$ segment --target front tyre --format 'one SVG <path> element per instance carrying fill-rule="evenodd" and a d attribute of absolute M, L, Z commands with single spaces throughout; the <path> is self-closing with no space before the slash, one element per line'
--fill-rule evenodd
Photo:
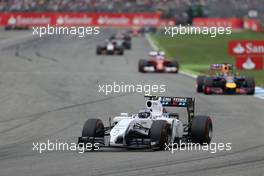
<path fill-rule="evenodd" d="M 158 121 L 153 121 L 150 131 L 150 139 L 153 141 L 157 142 L 156 149 L 157 150 L 164 150 L 166 146 L 166 144 L 169 145 L 171 138 L 170 125 L 167 121 L 163 120 L 156 120 Z"/>
<path fill-rule="evenodd" d="M 247 88 L 249 89 L 247 93 L 249 95 L 254 95 L 255 93 L 255 81 L 253 77 L 246 77 L 245 79 Z"/>
<path fill-rule="evenodd" d="M 118 55 L 124 55 L 124 49 L 123 48 L 119 48 L 118 51 Z"/>
<path fill-rule="evenodd" d="M 96 52 L 97 55 L 101 55 L 102 53 L 102 48 L 101 47 L 97 47 Z"/>
<path fill-rule="evenodd" d="M 203 91 L 204 85 L 204 81 L 206 77 L 204 76 L 198 76 L 197 79 L 197 89 L 196 89 L 198 93 L 202 93 Z"/>
<path fill-rule="evenodd" d="M 176 67 L 178 69 L 173 73 L 178 73 L 179 71 L 179 63 L 176 61 L 171 61 L 171 65 L 172 67 Z"/>
<path fill-rule="evenodd" d="M 210 90 L 213 86 L 214 81 L 213 78 L 209 77 L 208 77 L 204 79 L 204 86 L 203 90 L 204 94 L 212 94 L 211 90 Z"/>
<path fill-rule="evenodd" d="M 144 67 L 147 66 L 147 61 L 143 59 L 140 59 L 138 63 L 138 71 L 144 73 L 145 73 Z"/>

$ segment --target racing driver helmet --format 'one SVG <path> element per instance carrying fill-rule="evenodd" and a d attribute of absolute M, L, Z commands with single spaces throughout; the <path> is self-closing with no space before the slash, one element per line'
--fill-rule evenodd
<path fill-rule="evenodd" d="M 223 64 L 221 68 L 221 73 L 224 75 L 228 75 L 228 74 L 230 71 L 228 64 Z"/>
<path fill-rule="evenodd" d="M 148 109 L 142 109 L 144 110 L 140 110 L 138 114 L 138 117 L 141 118 L 147 118 L 151 117 L 151 111 Z"/>

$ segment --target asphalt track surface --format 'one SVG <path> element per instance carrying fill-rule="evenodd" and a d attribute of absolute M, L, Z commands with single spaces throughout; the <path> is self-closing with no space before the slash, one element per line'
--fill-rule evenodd
<path fill-rule="evenodd" d="M 28 32 L 0 32 L 0 39 L 4 41 L 0 45 L 0 113 L 0 176 L 6 176 L 17 175 L 21 176 L 40 175 L 55 176 L 64 175 L 105 175 L 109 176 L 156 175 L 193 175 L 258 176 L 264 176 L 264 101 L 251 96 L 214 96 L 198 95 L 195 91 L 195 79 L 183 75 L 165 74 L 141 74 L 137 72 L 137 63 L 140 58 L 146 58 L 148 51 L 152 49 L 144 37 L 133 38 L 133 50 L 125 52 L 125 56 L 95 56 L 95 47 L 112 33 L 105 29 L 100 36 L 94 36 L 81 39 L 77 37 L 61 36 L 44 37 L 40 39 L 28 40 L 20 39 L 12 40 L 13 37 L 24 35 Z M 214 130 L 213 142 L 232 143 L 232 150 L 217 152 L 213 154 L 207 151 L 176 151 L 172 154 L 168 151 L 155 152 L 147 150 L 125 150 L 121 149 L 105 150 L 80 154 L 74 151 L 48 151 L 41 154 L 36 151 L 32 151 L 32 142 L 44 142 L 48 140 L 58 140 L 62 142 L 76 142 L 81 133 L 82 127 L 87 118 L 101 117 L 107 124 L 109 116 L 113 116 L 123 112 L 137 112 L 145 103 L 142 94 L 133 93 L 127 94 L 112 94 L 106 96 L 98 92 L 98 85 L 115 82 L 139 83 L 166 84 L 166 95 L 173 96 L 192 96 L 196 98 L 196 110 L 198 114 L 206 114 L 211 116 L 213 120 Z M 7 44 L 6 39 L 11 39 Z"/>

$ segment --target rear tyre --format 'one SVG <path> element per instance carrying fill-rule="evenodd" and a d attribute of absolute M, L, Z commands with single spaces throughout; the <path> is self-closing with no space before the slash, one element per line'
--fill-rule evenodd
<path fill-rule="evenodd" d="M 206 77 L 205 76 L 201 76 L 201 75 L 197 77 L 197 88 L 196 89 L 198 93 L 204 92 L 203 91 L 204 85 L 204 81 Z"/>
<path fill-rule="evenodd" d="M 103 122 L 99 119 L 88 119 L 85 123 L 83 127 L 82 133 L 82 137 L 104 137 L 104 126 Z"/>
<path fill-rule="evenodd" d="M 158 121 L 153 121 L 150 131 L 150 139 L 154 141 L 157 141 L 157 148 L 154 149 L 158 150 L 164 150 L 166 146 L 165 144 L 167 144 L 168 145 L 171 139 L 170 125 L 167 121 L 161 120 L 156 120 Z"/>
<path fill-rule="evenodd" d="M 246 81 L 247 88 L 251 89 L 246 93 L 249 95 L 254 95 L 255 91 L 255 81 L 253 77 L 246 77 L 245 81 Z"/>
<path fill-rule="evenodd" d="M 213 131 L 213 127 L 211 118 L 208 116 L 195 116 L 193 120 L 192 119 L 191 132 L 191 137 L 193 142 L 201 144 L 208 144 L 211 142 Z"/>

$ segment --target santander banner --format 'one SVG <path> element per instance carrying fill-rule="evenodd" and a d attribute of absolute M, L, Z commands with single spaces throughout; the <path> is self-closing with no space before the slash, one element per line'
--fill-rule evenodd
<path fill-rule="evenodd" d="M 261 56 L 238 56 L 236 59 L 236 67 L 237 69 L 250 70 L 262 70 L 263 68 L 263 57 Z"/>
<path fill-rule="evenodd" d="M 232 29 L 242 29 L 243 27 L 243 20 L 238 18 L 194 18 L 193 21 L 193 26 L 200 27 L 232 27 Z"/>
<path fill-rule="evenodd" d="M 256 40 L 248 41 L 243 40 L 241 41 L 230 41 L 228 45 L 228 54 L 232 56 L 236 56 L 251 55 L 251 56 L 254 55 L 263 56 L 264 54 L 264 42 L 263 40 L 255 41 Z"/>
<path fill-rule="evenodd" d="M 0 25 L 3 26 L 13 25 L 20 26 L 25 26 L 29 27 L 36 26 L 57 25 L 66 26 L 97 26 L 116 27 L 147 26 L 155 26 L 166 25 L 166 21 L 160 19 L 160 13 L 133 13 L 129 14 L 113 13 L 55 13 L 57 12 L 47 13 L 16 12 L 14 13 L 4 12 L 0 14 Z M 169 20 L 168 23 L 172 23 Z"/>
<path fill-rule="evenodd" d="M 18 26 L 40 26 L 51 23 L 52 21 L 52 20 L 51 16 L 47 14 L 43 14 L 39 13 L 40 14 L 26 13 L 22 14 L 18 13 L 0 13 L 1 22 L 1 26 L 15 25 Z"/>
<path fill-rule="evenodd" d="M 228 44 L 228 54 L 236 57 L 236 67 L 237 69 L 252 70 L 262 70 L 263 68 L 264 45 L 264 41 L 258 40 L 260 41 L 252 40 L 253 41 L 247 40 L 238 40 L 236 41 L 230 41 Z"/>

